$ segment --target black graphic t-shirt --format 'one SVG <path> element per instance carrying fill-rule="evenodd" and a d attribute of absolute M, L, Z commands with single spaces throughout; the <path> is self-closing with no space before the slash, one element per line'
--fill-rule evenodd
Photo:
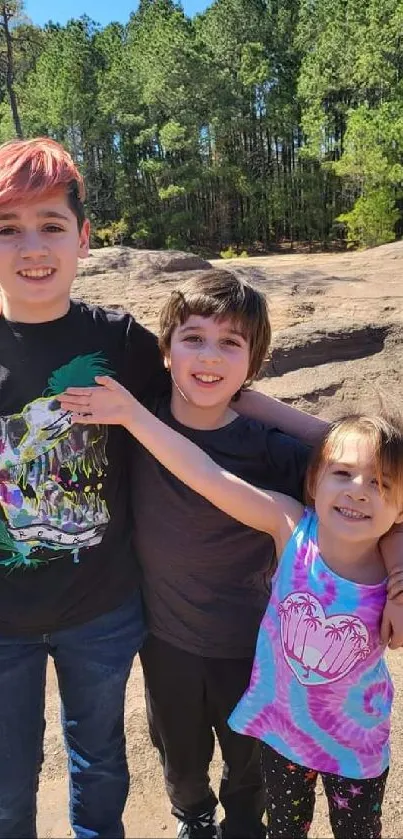
<path fill-rule="evenodd" d="M 57 320 L 38 324 L 14 323 L 0 317 L 0 633 L 17 634 L 46 633 L 85 622 L 120 605 L 138 584 L 138 571 L 132 547 L 128 484 L 128 435 L 119 427 L 71 425 L 70 415 L 61 409 L 56 396 L 69 386 L 93 385 L 95 375 L 111 374 L 142 400 L 167 386 L 156 337 L 127 315 L 73 301 L 67 315 Z"/>

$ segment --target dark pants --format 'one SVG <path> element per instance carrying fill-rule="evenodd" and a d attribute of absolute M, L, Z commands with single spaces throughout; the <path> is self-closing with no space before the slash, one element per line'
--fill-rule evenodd
<path fill-rule="evenodd" d="M 118 839 L 123 836 L 122 814 L 128 793 L 129 777 L 126 759 L 123 717 L 125 690 L 133 659 L 144 638 L 144 626 L 140 599 L 137 595 L 118 609 L 81 626 L 35 637 L 23 638 L 0 636 L 0 839 L 30 839 L 36 835 L 36 794 L 41 763 L 44 726 L 44 697 L 47 659 L 49 653 L 54 659 L 62 702 L 62 722 L 68 755 L 70 784 L 70 816 L 75 835 L 81 839 L 103 838 Z"/>
<path fill-rule="evenodd" d="M 283 836 L 289 839 L 306 839 L 314 812 L 315 796 L 315 787 L 319 773 L 304 766 L 298 765 L 280 755 L 268 746 L 263 744 L 262 757 L 268 819 L 267 839 L 278 839 Z M 388 769 L 379 777 L 363 780 L 351 779 L 328 773 L 320 773 L 328 803 L 330 821 L 335 839 L 379 839 L 381 835 L 381 819 L 382 805 L 388 773 Z"/>
<path fill-rule="evenodd" d="M 253 839 L 262 835 L 261 817 L 264 811 L 264 798 L 260 760 L 260 746 L 254 739 L 236 734 L 227 725 L 228 717 L 248 685 L 252 666 L 252 659 L 213 659 L 190 654 L 149 635 L 141 652 L 146 688 L 146 704 L 151 738 L 160 753 L 168 795 L 172 804 L 172 814 L 186 821 L 204 813 L 214 811 L 217 801 L 209 783 L 209 765 L 213 756 L 215 731 L 221 748 L 224 764 L 219 796 L 225 812 L 224 831 L 226 839 Z"/>

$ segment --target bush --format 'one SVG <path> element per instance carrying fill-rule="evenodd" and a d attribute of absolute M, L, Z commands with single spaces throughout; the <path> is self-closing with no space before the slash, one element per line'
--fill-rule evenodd
<path fill-rule="evenodd" d="M 106 227 L 97 229 L 95 232 L 96 237 L 102 242 L 104 246 L 122 244 L 124 239 L 127 237 L 129 230 L 128 222 L 123 218 L 118 221 L 112 223 Z"/>
<path fill-rule="evenodd" d="M 241 258 L 243 259 L 248 258 L 248 254 L 246 250 L 243 250 L 240 254 L 230 245 L 227 249 L 220 252 L 220 257 L 223 259 L 234 259 Z"/>
<path fill-rule="evenodd" d="M 181 235 L 176 235 L 168 234 L 165 239 L 165 247 L 169 250 L 178 250 L 180 251 L 189 250 L 188 245 L 185 239 Z"/>
<path fill-rule="evenodd" d="M 395 225 L 399 217 L 399 212 L 396 207 L 394 191 L 392 187 L 384 186 L 359 197 L 352 210 L 339 216 L 336 220 L 346 225 L 347 229 L 347 247 L 353 247 L 357 246 L 363 248 L 378 246 L 396 240 Z"/>
<path fill-rule="evenodd" d="M 152 245 L 153 237 L 153 233 L 148 223 L 142 220 L 136 227 L 135 231 L 131 235 L 131 239 L 134 243 L 136 247 L 149 247 Z"/>

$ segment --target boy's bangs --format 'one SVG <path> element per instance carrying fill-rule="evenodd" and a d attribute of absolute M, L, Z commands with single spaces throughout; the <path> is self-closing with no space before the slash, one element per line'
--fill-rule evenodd
<path fill-rule="evenodd" d="M 13 141 L 0 147 L 0 206 L 7 204 L 33 201 L 56 192 L 60 189 L 66 189 L 77 200 L 82 201 L 85 195 L 83 179 L 69 154 L 56 142 L 48 138 L 40 138 L 35 140 L 21 141 Z"/>
<path fill-rule="evenodd" d="M 181 326 L 192 315 L 203 317 L 212 317 L 220 323 L 226 320 L 230 321 L 236 331 L 240 333 L 245 340 L 249 340 L 252 334 L 252 326 L 255 321 L 252 312 L 248 311 L 248 307 L 245 300 L 241 300 L 227 296 L 221 298 L 218 296 L 210 296 L 207 294 L 195 295 L 193 299 L 183 299 L 182 304 L 179 308 L 178 313 Z"/>

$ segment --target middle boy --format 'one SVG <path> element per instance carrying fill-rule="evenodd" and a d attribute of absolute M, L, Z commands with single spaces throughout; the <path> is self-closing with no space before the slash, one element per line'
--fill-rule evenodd
<path fill-rule="evenodd" d="M 151 737 L 160 754 L 173 814 L 177 817 L 179 839 L 217 839 L 222 834 L 216 820 L 217 799 L 209 784 L 209 766 L 213 754 L 215 733 L 220 745 L 224 763 L 219 795 L 226 816 L 221 826 L 224 839 L 257 839 L 265 835 L 261 819 L 264 809 L 259 746 L 255 740 L 235 734 L 226 720 L 249 683 L 258 628 L 269 594 L 274 561 L 272 539 L 231 519 L 166 471 L 140 444 L 136 445 L 133 474 L 133 505 L 136 546 L 143 573 L 143 589 L 150 634 L 141 654 L 145 679 L 147 711 Z M 301 500 L 308 450 L 303 444 L 255 420 L 236 414 L 229 404 L 240 389 L 255 378 L 268 351 L 270 327 L 265 297 L 232 273 L 212 269 L 192 279 L 170 297 L 160 316 L 160 345 L 172 377 L 172 395 L 150 406 L 158 417 L 203 448 L 220 465 L 258 487 L 280 491 Z"/>

